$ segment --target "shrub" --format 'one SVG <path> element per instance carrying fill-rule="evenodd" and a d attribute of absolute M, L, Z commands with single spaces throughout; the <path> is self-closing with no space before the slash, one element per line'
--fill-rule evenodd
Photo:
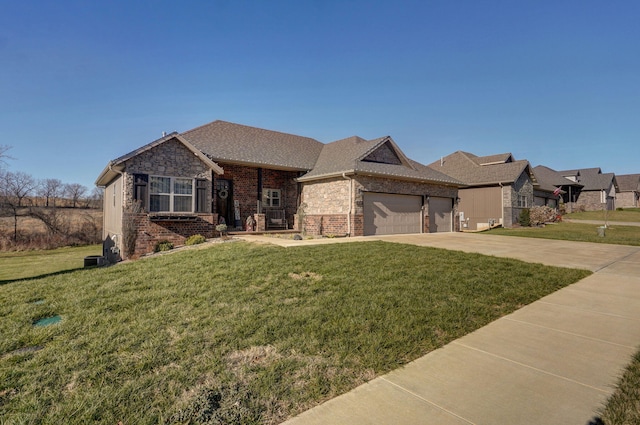
<path fill-rule="evenodd" d="M 227 225 L 225 224 L 217 224 L 215 228 L 217 232 L 219 232 L 220 235 L 223 235 L 227 230 Z"/>
<path fill-rule="evenodd" d="M 529 213 L 531 226 L 537 226 L 545 223 L 549 223 L 554 222 L 558 220 L 558 215 L 556 211 L 552 208 L 548 206 L 536 206 L 531 208 Z"/>
<path fill-rule="evenodd" d="M 528 209 L 522 209 L 519 216 L 519 224 L 524 227 L 530 227 L 531 223 L 530 218 L 530 210 Z"/>
<path fill-rule="evenodd" d="M 192 245 L 204 243 L 206 241 L 205 237 L 199 234 L 195 234 L 197 235 L 193 235 L 186 239 L 185 244 L 186 245 Z"/>
<path fill-rule="evenodd" d="M 154 248 L 154 252 L 168 251 L 174 248 L 174 244 L 172 242 L 164 240 L 165 241 L 160 241 L 156 244 Z"/>

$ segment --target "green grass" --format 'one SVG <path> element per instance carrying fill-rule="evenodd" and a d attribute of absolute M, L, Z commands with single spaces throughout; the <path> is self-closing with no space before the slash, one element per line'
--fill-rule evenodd
<path fill-rule="evenodd" d="M 561 222 L 542 227 L 502 228 L 497 228 L 483 233 L 497 235 L 515 236 L 589 242 L 640 246 L 640 227 L 636 226 L 612 226 L 606 229 L 604 237 L 598 236 L 598 225 L 590 224 Z"/>
<path fill-rule="evenodd" d="M 58 424 L 63 423 L 147 424 L 166 423 L 276 423 L 421 356 L 496 319 L 588 275 L 588 271 L 566 269 L 459 252 L 380 242 L 356 243 L 288 248 L 237 242 L 215 245 L 206 249 L 177 252 L 108 268 L 78 270 L 0 285 L 0 416 L 8 423 Z M 33 321 L 55 315 L 63 317 L 59 324 L 34 328 Z"/>
<path fill-rule="evenodd" d="M 614 393 L 608 400 L 605 407 L 601 411 L 601 418 L 606 425 L 631 425 L 640 423 L 640 351 L 635 354 L 635 356 L 619 381 Z"/>
<path fill-rule="evenodd" d="M 628 208 L 621 211 L 606 211 L 606 218 L 608 221 L 629 222 L 640 222 L 640 208 Z M 600 220 L 604 222 L 605 218 L 605 211 L 587 211 L 585 212 L 575 212 L 570 214 L 566 214 L 564 217 L 568 219 L 587 220 Z"/>
<path fill-rule="evenodd" d="M 81 268 L 84 266 L 84 257 L 91 255 L 101 255 L 102 251 L 102 245 L 89 245 L 91 246 L 71 247 L 62 248 L 46 251 L 0 252 L 0 284 L 10 280 L 29 278 L 65 271 Z"/>

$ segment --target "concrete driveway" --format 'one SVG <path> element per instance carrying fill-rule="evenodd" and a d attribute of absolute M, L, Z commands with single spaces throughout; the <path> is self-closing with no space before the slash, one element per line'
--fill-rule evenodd
<path fill-rule="evenodd" d="M 640 345 L 640 247 L 573 242 L 462 233 L 403 235 L 311 241 L 290 241 L 251 237 L 254 241 L 265 240 L 285 246 L 296 246 L 317 243 L 346 243 L 361 240 L 380 240 L 479 253 L 556 266 L 589 269 L 595 274 L 554 293 L 420 358 L 403 367 L 290 419 L 285 424 L 527 424 L 533 423 L 586 425 L 613 391 L 620 374 Z"/>

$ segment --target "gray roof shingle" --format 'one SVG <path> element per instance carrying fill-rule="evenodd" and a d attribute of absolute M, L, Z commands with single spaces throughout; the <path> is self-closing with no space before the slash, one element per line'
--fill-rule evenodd
<path fill-rule="evenodd" d="M 539 165 L 533 168 L 533 171 L 542 190 L 553 191 L 558 187 L 566 186 L 579 187 L 583 186 L 579 183 L 575 182 L 564 177 L 558 172 L 546 166 Z"/>
<path fill-rule="evenodd" d="M 507 184 L 515 182 L 525 170 L 529 170 L 531 175 L 530 166 L 527 160 L 513 160 L 510 154 L 491 155 L 486 157 L 479 157 L 469 153 L 461 151 L 457 151 L 443 158 L 428 165 L 429 167 L 452 177 L 462 182 L 467 185 L 475 186 L 480 185 L 489 185 L 502 183 Z M 477 161 L 480 158 L 484 161 L 488 158 L 491 160 L 490 165 L 480 165 L 486 163 Z M 503 159 L 510 158 L 510 162 L 497 161 L 497 158 Z"/>
<path fill-rule="evenodd" d="M 298 181 L 309 181 L 347 174 L 363 174 L 375 176 L 459 186 L 464 185 L 459 180 L 407 158 L 395 143 L 389 136 L 368 140 L 355 136 L 325 144 L 311 138 L 237 124 L 218 120 L 179 134 L 173 133 L 165 138 L 174 137 L 180 139 L 185 144 L 202 153 L 211 161 L 285 170 L 307 171 Z M 122 160 L 152 147 L 160 142 L 155 141 L 116 160 Z M 393 164 L 380 160 L 386 156 L 388 160 L 391 155 Z"/>
<path fill-rule="evenodd" d="M 612 184 L 617 187 L 616 177 L 614 173 L 602 173 L 600 168 L 585 168 L 587 169 L 567 170 L 559 171 L 560 174 L 564 176 L 577 176 L 578 182 L 584 186 L 582 190 L 585 191 L 589 191 L 608 190 L 611 185 Z"/>
<path fill-rule="evenodd" d="M 180 135 L 215 161 L 226 162 L 258 166 L 267 166 L 278 169 L 306 171 L 312 169 L 323 147 L 323 143 L 311 138 L 252 127 L 218 120 L 185 132 Z"/>
<path fill-rule="evenodd" d="M 409 159 L 405 156 L 389 136 L 370 140 L 366 140 L 356 135 L 348 138 L 333 142 L 325 145 L 314 168 L 308 173 L 298 179 L 300 181 L 307 181 L 338 176 L 342 174 L 365 174 L 392 178 L 441 183 L 451 185 L 461 185 L 460 181 Z M 401 165 L 367 161 L 362 160 L 384 144 L 390 144 L 402 163 Z"/>
<path fill-rule="evenodd" d="M 627 174 L 625 175 L 616 175 L 616 179 L 618 184 L 619 190 L 622 192 L 635 191 L 640 191 L 640 174 Z"/>

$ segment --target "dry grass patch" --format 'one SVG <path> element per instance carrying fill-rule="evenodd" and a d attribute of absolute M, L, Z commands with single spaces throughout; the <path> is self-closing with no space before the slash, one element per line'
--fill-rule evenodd
<path fill-rule="evenodd" d="M 317 281 L 315 282 L 322 280 L 322 276 L 313 272 L 309 272 L 295 273 L 292 272 L 287 275 L 294 280 L 298 280 Z"/>

